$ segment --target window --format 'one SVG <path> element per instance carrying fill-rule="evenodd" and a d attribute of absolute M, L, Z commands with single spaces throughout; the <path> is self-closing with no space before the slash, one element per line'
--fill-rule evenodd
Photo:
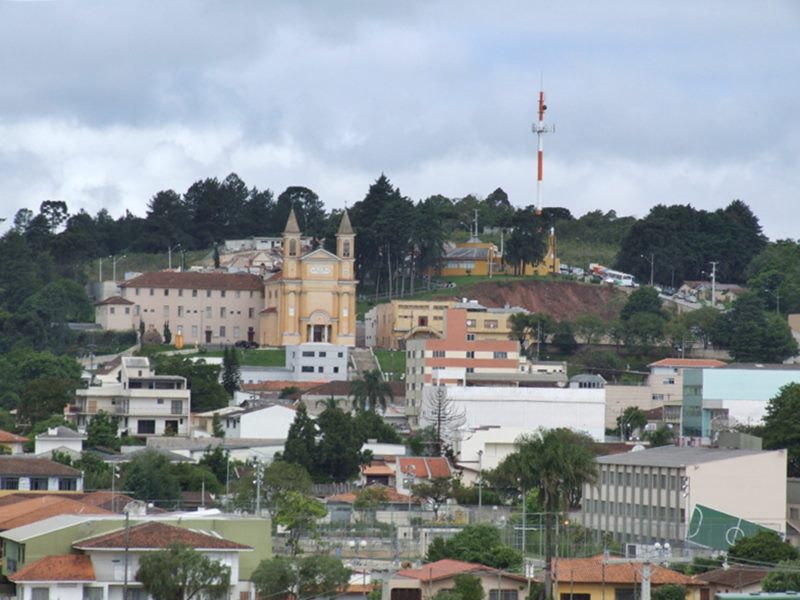
<path fill-rule="evenodd" d="M 135 291 L 135 295 L 138 296 L 140 292 L 139 288 L 136 288 Z"/>
<path fill-rule="evenodd" d="M 59 478 L 59 491 L 77 491 L 77 478 Z"/>
<path fill-rule="evenodd" d="M 466 370 L 467 373 L 473 373 L 475 372 L 474 367 L 467 367 Z"/>
<path fill-rule="evenodd" d="M 220 326 L 219 331 L 219 335 L 221 338 L 225 338 L 226 336 L 226 326 L 222 325 L 224 326 Z"/>
<path fill-rule="evenodd" d="M 171 414 L 175 415 L 179 415 L 183 413 L 183 402 L 180 400 L 171 400 Z"/>
<path fill-rule="evenodd" d="M 467 341 L 474 341 L 475 339 L 475 334 L 471 333 L 468 333 L 466 336 Z"/>
<path fill-rule="evenodd" d="M 323 373 L 324 372 L 324 368 L 323 366 L 319 366 L 317 369 L 318 374 L 319 373 Z"/>
<path fill-rule="evenodd" d="M 343 352 L 339 352 L 338 354 L 338 358 L 343 358 L 344 354 Z"/>
<path fill-rule="evenodd" d="M 169 296 L 169 289 L 165 288 L 164 291 L 164 296 Z"/>
<path fill-rule="evenodd" d="M 475 319 L 467 319 L 466 322 L 467 327 L 470 328 L 474 328 L 476 323 Z"/>
<path fill-rule="evenodd" d="M 163 305 L 162 310 L 162 316 L 165 317 L 169 317 L 169 306 L 167 305 Z"/>
<path fill-rule="evenodd" d="M 90 587 L 86 586 L 88 587 L 84 587 L 83 594 L 83 600 L 103 600 L 103 587 Z"/>
<path fill-rule="evenodd" d="M 496 359 L 507 359 L 507 352 L 502 351 L 504 352 L 494 352 L 493 354 L 493 358 Z"/>
<path fill-rule="evenodd" d="M 150 288 L 149 290 L 149 294 L 150 296 L 154 296 L 154 288 Z"/>
<path fill-rule="evenodd" d="M 670 385 L 675 383 L 675 379 L 671 377 L 669 378 L 665 378 L 662 383 Z"/>
<path fill-rule="evenodd" d="M 240 298 L 240 290 L 236 290 L 235 292 L 235 296 L 236 298 Z"/>
<path fill-rule="evenodd" d="M 192 325 L 191 328 L 191 334 L 192 338 L 197 338 L 198 334 L 198 326 L 196 325 Z"/>
<path fill-rule="evenodd" d="M 345 257 L 350 257 L 351 249 L 351 245 L 349 240 L 344 240 L 343 243 L 343 249 L 342 256 Z"/>
<path fill-rule="evenodd" d="M 184 315 L 184 307 L 181 305 L 180 304 L 177 308 L 177 316 L 179 317 L 183 317 Z"/>
<path fill-rule="evenodd" d="M 326 352 L 322 351 L 321 350 L 318 354 L 319 357 L 326 357 Z"/>
<path fill-rule="evenodd" d="M 591 600 L 591 594 L 587 593 L 560 593 L 560 600 Z"/>
<path fill-rule="evenodd" d="M 488 320 L 484 321 L 484 327 L 487 329 L 497 329 L 498 327 L 498 321 L 496 320 Z"/>
<path fill-rule="evenodd" d="M 248 317 L 252 319 L 254 316 L 254 308 L 249 308 L 248 311 Z"/>
<path fill-rule="evenodd" d="M 225 298 L 226 296 L 226 290 L 221 290 L 220 292 L 220 296 L 221 298 Z"/>
<path fill-rule="evenodd" d="M 333 367 L 333 373 L 339 373 L 339 368 L 340 367 L 337 366 Z"/>
<path fill-rule="evenodd" d="M 125 307 L 125 314 L 128 315 L 130 314 L 130 307 Z"/>
<path fill-rule="evenodd" d="M 445 351 L 443 350 L 434 350 L 432 354 L 433 359 L 434 358 L 445 358 Z"/>
<path fill-rule="evenodd" d="M 31 589 L 31 600 L 49 600 L 49 588 L 45 587 L 36 587 Z"/>
<path fill-rule="evenodd" d="M 19 477 L 2 477 L 0 480 L 0 489 L 15 490 L 19 489 Z"/>
<path fill-rule="evenodd" d="M 491 589 L 489 596 L 489 600 L 518 600 L 518 591 L 515 589 L 500 589 L 502 590 L 495 589 Z"/>
<path fill-rule="evenodd" d="M 474 359 L 475 357 L 475 352 L 473 351 L 467 351 L 466 354 L 466 358 L 470 359 Z"/>
<path fill-rule="evenodd" d="M 226 318 L 226 308 L 224 307 L 220 307 L 219 311 L 220 317 L 221 318 Z"/>
<path fill-rule="evenodd" d="M 210 298 L 212 294 L 211 290 L 206 290 L 206 297 L 209 298 Z"/>
<path fill-rule="evenodd" d="M 315 371 L 314 370 L 313 366 L 302 366 L 301 368 L 301 372 L 308 373 L 312 373 Z"/>
<path fill-rule="evenodd" d="M 181 297 L 183 296 L 183 289 L 178 289 L 178 296 Z"/>
<path fill-rule="evenodd" d="M 212 307 L 208 306 L 205 309 L 205 317 L 210 319 L 212 316 Z"/>
<path fill-rule="evenodd" d="M 427 327 L 428 325 L 428 317 L 426 316 L 419 316 L 417 320 L 417 325 L 420 327 Z"/>
<path fill-rule="evenodd" d="M 193 289 L 192 292 L 192 297 L 197 297 L 198 293 L 198 291 L 197 289 Z"/>
<path fill-rule="evenodd" d="M 148 420 L 139 420 L 137 423 L 137 434 L 155 434 L 155 420 L 150 419 Z"/>
<path fill-rule="evenodd" d="M 233 334 L 234 338 L 238 339 L 240 336 L 241 332 L 240 327 L 236 326 L 233 329 Z"/>
<path fill-rule="evenodd" d="M 110 307 L 110 311 L 109 309 L 110 314 L 115 314 L 115 309 L 114 307 Z"/>
<path fill-rule="evenodd" d="M 134 315 L 136 316 L 140 316 L 141 310 L 141 309 L 140 305 L 136 305 L 134 311 Z"/>
<path fill-rule="evenodd" d="M 289 241 L 289 256 L 296 256 L 297 254 L 297 240 L 293 239 Z"/>

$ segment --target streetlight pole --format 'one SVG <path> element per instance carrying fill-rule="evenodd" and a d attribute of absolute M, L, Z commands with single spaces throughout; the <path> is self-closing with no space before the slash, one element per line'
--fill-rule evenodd
<path fill-rule="evenodd" d="M 479 470 L 478 479 L 478 488 L 479 494 L 478 498 L 479 508 L 479 521 L 482 521 L 482 463 L 483 449 L 479 450 L 478 451 Z"/>
<path fill-rule="evenodd" d="M 181 244 L 179 243 L 174 246 L 170 245 L 169 247 L 168 245 L 168 267 L 170 271 L 172 268 L 172 250 L 176 250 L 181 248 Z"/>
<path fill-rule="evenodd" d="M 649 257 L 645 255 L 639 255 L 644 259 L 649 261 L 650 265 L 650 286 L 652 287 L 654 284 L 654 253 L 650 253 Z"/>
<path fill-rule="evenodd" d="M 116 270 L 117 262 L 121 261 L 126 258 L 126 255 L 119 256 L 113 255 L 109 257 L 112 259 L 112 280 L 116 282 L 117 280 L 116 274 Z"/>

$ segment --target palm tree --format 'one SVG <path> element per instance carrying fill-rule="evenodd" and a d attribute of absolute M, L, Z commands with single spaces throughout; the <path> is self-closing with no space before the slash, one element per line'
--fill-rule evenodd
<path fill-rule="evenodd" d="M 353 399 L 353 409 L 359 411 L 370 410 L 375 411 L 378 404 L 384 412 L 387 404 L 387 398 L 392 401 L 393 393 L 390 384 L 382 379 L 382 375 L 379 369 L 375 369 L 370 371 L 363 371 L 361 375 L 361 379 L 354 380 L 351 385 L 351 390 L 350 395 Z"/>
<path fill-rule="evenodd" d="M 569 510 L 570 505 L 578 501 L 583 483 L 595 481 L 596 473 L 595 453 L 592 447 L 593 441 L 588 435 L 563 428 L 546 430 L 542 429 L 536 434 L 521 436 L 516 443 L 516 452 L 508 456 L 500 465 L 512 482 L 526 489 L 537 488 L 546 513 L 545 546 L 545 598 L 550 598 L 552 586 L 552 570 L 554 515 Z"/>

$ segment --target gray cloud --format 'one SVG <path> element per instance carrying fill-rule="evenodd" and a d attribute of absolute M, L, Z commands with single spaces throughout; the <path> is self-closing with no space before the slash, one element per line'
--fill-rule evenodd
<path fill-rule="evenodd" d="M 687 202 L 711 210 L 739 197 L 749 203 L 772 237 L 796 236 L 792 226 L 800 214 L 793 197 L 800 181 L 800 123 L 795 110 L 800 91 L 800 14 L 794 2 L 731 2 L 617 3 L 564 2 L 552 7 L 512 1 L 493 3 L 412 2 L 402 4 L 365 2 L 236 2 L 186 0 L 169 2 L 0 2 L 0 127 L 0 191 L 6 213 L 58 196 L 73 209 L 145 212 L 147 200 L 160 189 L 183 191 L 196 179 L 236 172 L 249 184 L 279 190 L 298 183 L 314 187 L 330 208 L 357 201 L 380 172 L 386 172 L 405 193 L 419 199 L 436 192 L 457 196 L 505 187 L 518 206 L 533 203 L 535 138 L 530 132 L 541 73 L 548 96 L 548 120 L 558 127 L 546 140 L 546 202 L 569 207 L 576 215 L 596 208 L 643 216 L 655 202 Z"/>

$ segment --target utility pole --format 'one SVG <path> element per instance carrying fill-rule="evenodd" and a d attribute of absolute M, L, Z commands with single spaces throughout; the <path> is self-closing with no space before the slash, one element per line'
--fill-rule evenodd
<path fill-rule="evenodd" d="M 711 298 L 711 305 L 714 309 L 716 302 L 716 267 L 719 261 L 709 261 L 712 267 L 711 278 L 712 285 Z"/>

